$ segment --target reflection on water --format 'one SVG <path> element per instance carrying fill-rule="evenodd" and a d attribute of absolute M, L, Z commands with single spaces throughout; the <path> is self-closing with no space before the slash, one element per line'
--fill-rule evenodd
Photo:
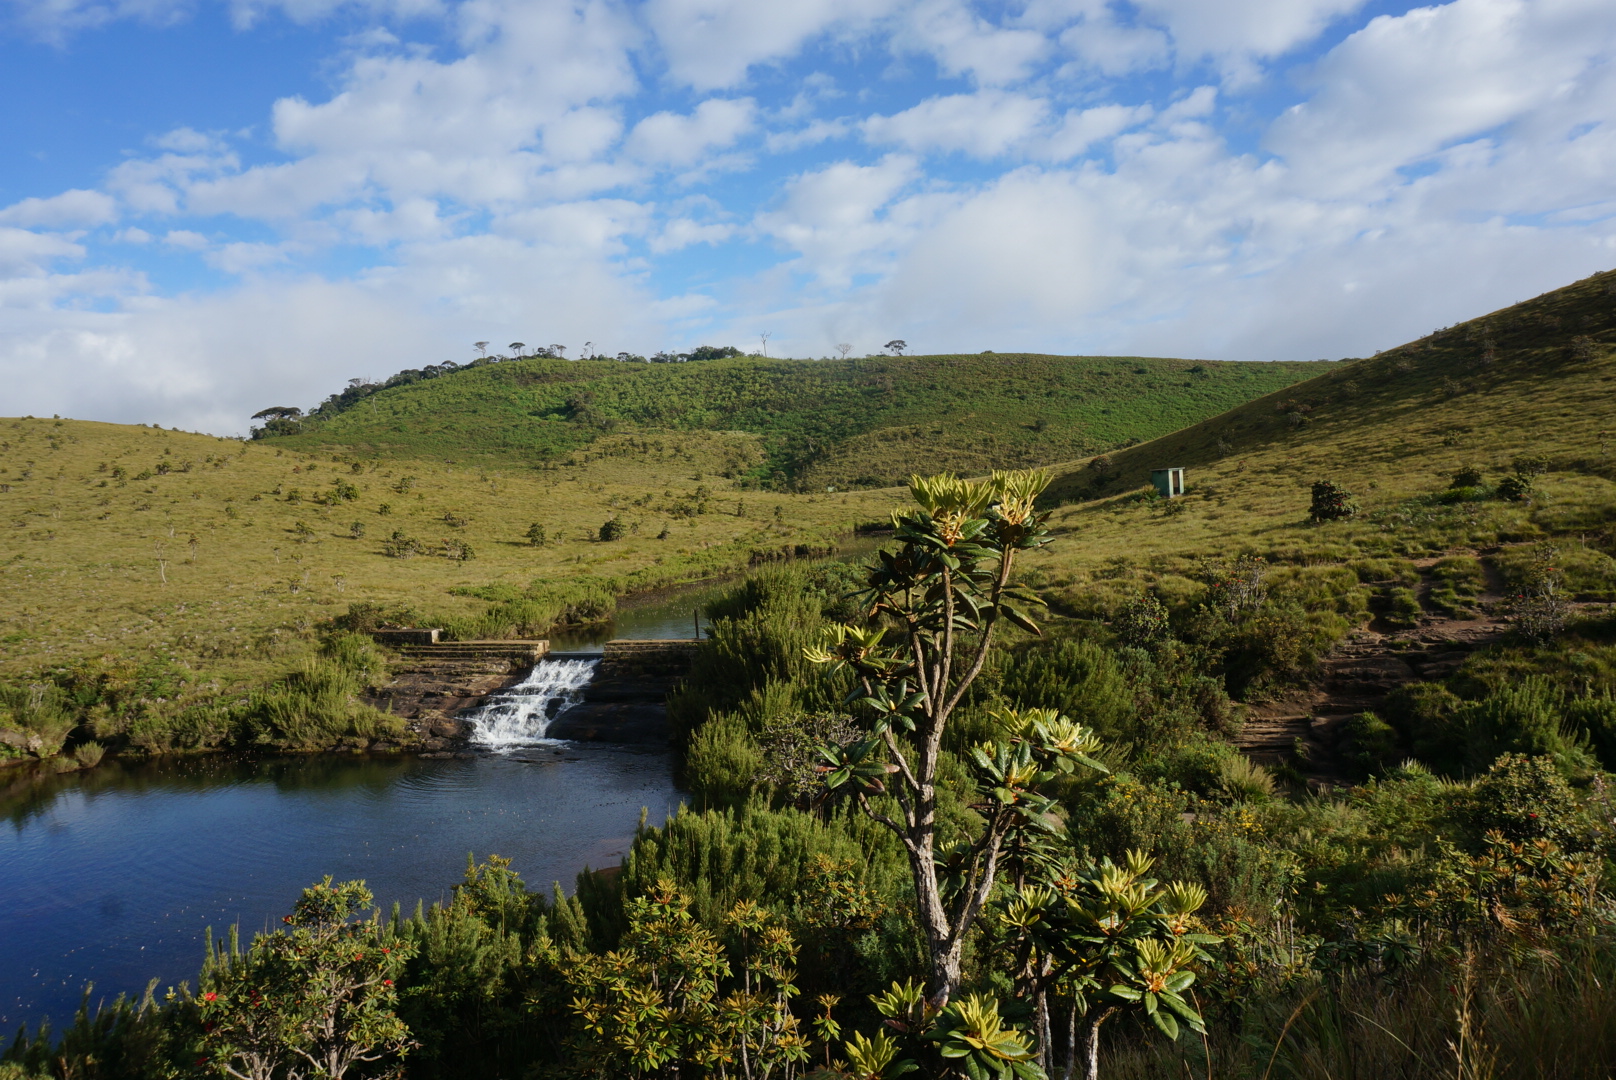
<path fill-rule="evenodd" d="M 109 762 L 89 772 L 46 777 L 0 772 L 0 935 L 0 1030 L 46 1016 L 69 1020 L 86 982 L 95 982 L 97 996 L 139 991 L 152 976 L 168 984 L 196 977 L 204 929 L 238 922 L 247 934 L 277 923 L 303 887 L 323 876 L 366 879 L 382 904 L 442 899 L 464 870 L 467 853 L 505 855 L 534 887 L 571 883 L 579 868 L 615 863 L 627 849 L 643 806 L 658 825 L 679 802 L 668 752 L 560 744 L 524 755 L 441 761 L 330 756 L 245 760 L 222 755 L 131 765 Z"/>
<path fill-rule="evenodd" d="M 612 620 L 580 627 L 553 629 L 549 636 L 552 651 L 597 651 L 608 641 L 620 639 L 687 639 L 697 636 L 698 613 L 710 603 L 734 588 L 733 580 L 675 590 L 649 601 L 631 601 L 615 612 Z M 698 620 L 705 629 L 705 617 Z"/>

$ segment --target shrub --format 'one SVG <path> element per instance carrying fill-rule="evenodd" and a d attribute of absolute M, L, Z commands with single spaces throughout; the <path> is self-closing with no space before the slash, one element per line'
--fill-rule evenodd
<path fill-rule="evenodd" d="M 100 762 L 105 752 L 105 748 L 97 742 L 90 741 L 77 746 L 73 753 L 74 760 L 83 768 L 92 768 Z"/>
<path fill-rule="evenodd" d="M 253 694 L 248 721 L 254 743 L 290 749 L 327 749 L 347 739 L 365 743 L 372 739 L 401 734 L 405 726 L 401 719 L 379 711 L 358 700 L 364 685 L 356 672 L 332 660 L 316 658 L 275 684 Z"/>
<path fill-rule="evenodd" d="M 1448 688 L 1438 683 L 1416 682 L 1394 689 L 1382 703 L 1383 717 L 1401 732 L 1415 758 L 1439 772 L 1455 776 L 1465 771 L 1467 754 L 1466 734 L 1457 714 L 1465 703 Z"/>
<path fill-rule="evenodd" d="M 1065 639 L 1034 644 L 1005 658 L 998 676 L 997 695 L 1020 708 L 1052 708 L 1063 715 L 1083 718 L 1083 722 L 1103 738 L 1116 740 L 1137 736 L 1135 691 L 1112 654 L 1091 641 Z"/>
<path fill-rule="evenodd" d="M 1364 772 L 1371 772 L 1397 762 L 1400 756 L 1400 742 L 1397 730 L 1370 710 L 1350 717 L 1344 727 L 1344 734 L 1350 742 L 1346 756 Z"/>
<path fill-rule="evenodd" d="M 1435 498 L 1436 502 L 1443 505 L 1453 505 L 1471 502 L 1480 502 L 1488 499 L 1488 490 L 1483 487 L 1470 486 L 1472 487 L 1453 487 L 1437 494 Z"/>
<path fill-rule="evenodd" d="M 611 542 L 621 539 L 626 533 L 626 528 L 618 518 L 614 516 L 602 524 L 599 529 L 599 539 L 603 542 Z"/>
<path fill-rule="evenodd" d="M 1462 466 L 1452 474 L 1450 489 L 1473 488 L 1480 488 L 1484 482 L 1484 477 L 1480 469 L 1473 465 L 1466 465 Z"/>
<path fill-rule="evenodd" d="M 349 534 L 352 539 L 361 539 L 365 536 L 366 528 L 365 524 L 360 521 L 353 521 L 349 527 Z"/>
<path fill-rule="evenodd" d="M 1583 698 L 1568 704 L 1564 712 L 1564 723 L 1572 731 L 1585 738 L 1606 771 L 1616 772 L 1616 698 L 1607 692 L 1603 695 Z"/>
<path fill-rule="evenodd" d="M 1170 632 L 1169 614 L 1165 606 L 1155 596 L 1147 595 L 1126 601 L 1112 622 L 1112 627 L 1120 642 L 1131 647 L 1148 647 L 1164 639 Z"/>
<path fill-rule="evenodd" d="M 1474 785 L 1466 812 L 1467 822 L 1481 832 L 1496 830 L 1513 840 L 1549 839 L 1562 844 L 1576 835 L 1577 798 L 1550 757 L 1506 753 L 1496 760 L 1486 774 Z"/>
<path fill-rule="evenodd" d="M 1359 507 L 1350 492 L 1344 488 L 1330 481 L 1320 480 L 1312 484 L 1309 516 L 1315 523 L 1352 518 L 1359 512 Z"/>
<path fill-rule="evenodd" d="M 390 537 L 383 544 L 383 551 L 388 557 L 399 558 L 409 558 L 421 553 L 422 546 L 419 540 L 408 536 L 401 530 L 394 530 Z"/>
<path fill-rule="evenodd" d="M 1219 781 L 1223 792 L 1231 799 L 1238 802 L 1261 802 L 1272 798 L 1277 789 L 1275 778 L 1268 769 L 1241 754 L 1236 754 L 1224 759 L 1221 764 Z"/>
<path fill-rule="evenodd" d="M 1503 478 L 1497 486 L 1497 492 L 1500 498 L 1510 501 L 1525 501 L 1531 498 L 1534 489 L 1533 476 L 1526 474 L 1517 473 Z"/>
<path fill-rule="evenodd" d="M 532 523 L 524 535 L 531 547 L 542 547 L 546 542 L 546 529 L 541 523 Z"/>
<path fill-rule="evenodd" d="M 1540 454 L 1524 454 L 1514 458 L 1512 462 L 1512 469 L 1519 476 L 1530 478 L 1534 478 L 1547 472 L 1549 467 L 1548 458 Z"/>
<path fill-rule="evenodd" d="M 692 736 L 686 758 L 684 779 L 696 805 L 705 809 L 739 806 L 745 803 L 756 781 L 765 770 L 766 760 L 762 750 L 747 728 L 745 720 L 736 714 L 726 713 L 708 720 Z"/>

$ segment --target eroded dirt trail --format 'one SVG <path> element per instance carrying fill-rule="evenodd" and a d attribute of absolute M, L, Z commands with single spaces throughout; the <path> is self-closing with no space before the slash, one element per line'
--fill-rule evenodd
<path fill-rule="evenodd" d="M 1354 774 L 1338 756 L 1345 722 L 1363 711 L 1379 711 L 1389 693 L 1410 682 L 1440 680 L 1458 669 L 1474 650 L 1496 642 L 1504 635 L 1502 580 L 1489 565 L 1485 589 L 1473 600 L 1477 615 L 1455 618 L 1435 611 L 1428 601 L 1434 581 L 1429 571 L 1441 558 L 1416 560 L 1422 578 L 1417 590 L 1422 610 L 1415 627 L 1394 628 L 1377 617 L 1368 627 L 1352 632 L 1322 660 L 1315 683 L 1251 708 L 1235 744 L 1250 757 L 1267 765 L 1292 760 L 1315 787 L 1347 783 Z"/>

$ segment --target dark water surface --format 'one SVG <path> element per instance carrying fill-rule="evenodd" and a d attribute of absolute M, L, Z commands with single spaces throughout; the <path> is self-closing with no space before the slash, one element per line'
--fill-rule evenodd
<path fill-rule="evenodd" d="M 205 928 L 239 924 L 245 937 L 280 921 L 302 888 L 324 876 L 365 879 L 382 904 L 443 899 L 463 872 L 467 853 L 506 855 L 533 888 L 560 880 L 569 892 L 578 869 L 615 863 L 627 849 L 643 806 L 658 826 L 679 803 L 670 752 L 595 745 L 562 745 L 466 760 L 318 757 L 245 760 L 221 756 L 126 765 L 110 761 L 89 772 L 33 780 L 14 771 L 0 772 L 0 1032 L 50 1016 L 59 1027 L 70 1020 L 86 982 L 94 982 L 96 998 L 140 992 L 153 976 L 166 985 L 196 978 Z"/>

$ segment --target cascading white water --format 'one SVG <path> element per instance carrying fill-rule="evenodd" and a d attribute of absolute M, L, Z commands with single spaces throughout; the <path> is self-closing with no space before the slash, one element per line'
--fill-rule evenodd
<path fill-rule="evenodd" d="M 599 660 L 549 660 L 539 662 L 522 682 L 507 688 L 469 719 L 475 727 L 470 742 L 491 749 L 505 749 L 531 745 L 544 739 L 549 724 L 559 713 L 579 703 L 582 690 L 592 679 Z"/>

